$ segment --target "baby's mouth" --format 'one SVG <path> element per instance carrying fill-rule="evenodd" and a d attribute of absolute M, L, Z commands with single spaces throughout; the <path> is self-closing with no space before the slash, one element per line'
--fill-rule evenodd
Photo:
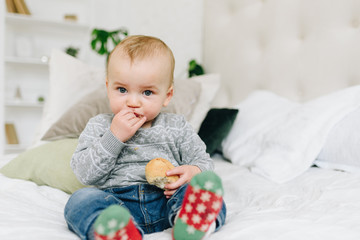
<path fill-rule="evenodd" d="M 142 115 L 134 112 L 134 115 L 138 118 L 142 117 Z"/>

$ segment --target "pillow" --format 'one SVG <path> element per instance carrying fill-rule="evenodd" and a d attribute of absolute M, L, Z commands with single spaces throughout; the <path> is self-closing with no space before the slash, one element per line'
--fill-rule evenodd
<path fill-rule="evenodd" d="M 75 104 L 67 111 L 50 127 L 44 135 L 41 140 L 55 140 L 63 138 L 78 138 L 85 127 L 89 119 L 101 113 L 110 113 L 112 112 L 110 108 L 107 96 L 106 88 L 103 86 L 83 97 L 79 102 Z M 167 107 L 162 110 L 164 112 L 170 112 L 184 115 L 187 120 L 191 119 L 193 111 L 201 92 L 201 86 L 198 82 L 187 79 L 188 80 L 177 80 L 174 84 L 174 95 Z"/>
<path fill-rule="evenodd" d="M 162 112 L 165 112 L 181 114 L 189 121 L 193 115 L 194 109 L 197 103 L 201 93 L 201 84 L 191 79 L 187 79 L 183 80 L 174 80 L 174 94 L 168 106 L 162 109 Z"/>
<path fill-rule="evenodd" d="M 105 87 L 101 87 L 82 98 L 79 102 L 75 104 L 56 121 L 44 135 L 41 140 L 51 141 L 63 138 L 78 138 L 85 127 L 89 119 L 101 113 L 112 113 L 110 108 L 106 90 Z"/>
<path fill-rule="evenodd" d="M 48 98 L 44 105 L 44 109 L 40 127 L 35 140 L 35 146 L 41 140 L 54 140 L 69 137 L 77 137 L 84 128 L 89 118 L 101 113 L 105 113 L 109 111 L 108 101 L 105 90 L 105 70 L 88 65 L 69 55 L 58 50 L 53 50 L 50 63 L 50 83 Z M 163 111 L 183 114 L 197 132 L 202 122 L 211 106 L 212 101 L 215 97 L 220 85 L 220 76 L 216 74 L 207 74 L 184 80 L 176 80 L 174 84 L 174 96 L 170 103 Z"/>
<path fill-rule="evenodd" d="M 211 74 L 182 80 L 175 80 L 174 85 L 174 95 L 169 104 L 169 105 L 162 110 L 164 112 L 170 112 L 184 115 L 186 119 L 190 122 L 197 131 L 205 116 L 210 107 L 211 102 L 215 96 L 217 89 L 219 88 L 220 80 L 219 75 Z M 44 132 L 42 135 L 41 140 L 55 140 L 63 138 L 74 138 L 78 137 L 85 127 L 88 120 L 92 117 L 102 113 L 110 113 L 111 111 L 109 105 L 105 86 L 101 84 L 101 86 L 84 96 L 78 102 L 74 104 L 46 129 L 45 129 L 48 124 L 42 124 L 42 128 Z M 55 117 L 51 117 L 51 113 L 45 113 L 47 118 L 55 119 Z M 63 91 L 62 95 L 66 95 L 66 91 Z M 77 81 L 82 81 L 82 79 L 78 79 Z"/>
<path fill-rule="evenodd" d="M 212 108 L 207 114 L 201 126 L 198 134 L 203 141 L 206 145 L 206 150 L 210 155 L 214 154 L 216 150 L 220 148 L 223 140 L 227 135 L 229 133 L 238 113 L 239 109 L 232 109 L 222 108 L 220 109 L 216 108 Z"/>
<path fill-rule="evenodd" d="M 201 124 L 206 116 L 207 113 L 210 109 L 218 91 L 220 87 L 220 74 L 206 74 L 204 75 L 198 76 L 190 78 L 190 80 L 195 81 L 201 84 L 201 93 L 199 97 L 198 101 L 195 107 L 194 106 L 193 114 L 190 119 L 189 122 L 197 133 L 199 131 Z"/>
<path fill-rule="evenodd" d="M 70 162 L 72 155 L 75 150 L 78 143 L 78 139 L 64 139 L 48 143 L 42 145 L 28 150 L 22 153 L 8 163 L 0 169 L 0 173 L 1 173 L 8 177 L 32 181 L 39 185 L 47 185 L 61 190 L 68 193 L 72 193 L 77 190 L 84 187 L 77 179 L 70 166 Z"/>
<path fill-rule="evenodd" d="M 99 88 L 105 86 L 105 69 L 88 65 L 77 59 L 59 50 L 53 50 L 50 58 L 49 67 L 49 91 L 44 106 L 41 122 L 35 138 L 35 143 L 39 142 L 39 141 L 54 123 L 62 117 L 62 115 L 85 96 Z"/>
<path fill-rule="evenodd" d="M 314 163 L 319 167 L 323 168 L 341 170 L 351 172 L 355 172 L 360 173 L 360 114 L 360 108 L 349 114 L 337 124 L 335 126 L 331 131 L 327 138 L 326 142 L 316 160 Z"/>
<path fill-rule="evenodd" d="M 360 106 L 360 86 L 354 86 L 318 98 L 303 104 L 293 103 L 272 93 L 257 92 L 249 97 L 237 107 L 242 109 L 242 114 L 237 118 L 231 131 L 222 143 L 223 151 L 224 156 L 236 164 L 248 167 L 254 172 L 263 176 L 275 182 L 281 183 L 289 181 L 306 171 L 313 163 L 325 143 L 327 137 L 333 127 L 346 115 Z"/>

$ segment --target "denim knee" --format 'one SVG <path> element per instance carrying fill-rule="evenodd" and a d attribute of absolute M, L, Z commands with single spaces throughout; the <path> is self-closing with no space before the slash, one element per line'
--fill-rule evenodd
<path fill-rule="evenodd" d="M 100 203 L 102 202 L 106 199 L 108 194 L 104 192 L 101 190 L 94 188 L 82 188 L 73 193 L 66 204 L 64 212 L 65 214 L 65 218 L 71 214 L 77 213 L 86 210 L 95 208 L 94 204 L 97 205 L 104 205 Z M 116 198 L 114 198 L 112 202 L 116 203 Z"/>
<path fill-rule="evenodd" d="M 76 233 L 81 239 L 86 239 L 87 233 L 93 223 L 102 210 L 113 204 L 121 204 L 118 199 L 117 199 L 110 194 L 98 189 L 94 188 L 83 188 L 73 193 L 69 199 L 65 207 L 64 211 L 64 215 L 68 225 L 69 229 Z"/>

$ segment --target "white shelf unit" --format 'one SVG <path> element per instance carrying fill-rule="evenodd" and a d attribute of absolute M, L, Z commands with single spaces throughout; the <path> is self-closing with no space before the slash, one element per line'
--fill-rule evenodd
<path fill-rule="evenodd" d="M 87 11 L 86 7 L 91 6 L 88 1 L 80 0 L 71 1 L 47 0 L 27 1 L 29 9 L 34 9 L 34 14 L 30 15 L 25 15 L 9 13 L 5 13 L 6 5 L 2 10 L 1 15 L 3 26 L 0 30 L 3 40 L 0 63 L 3 69 L 3 75 L 1 81 L 3 91 L 1 95 L 0 122 L 3 126 L 7 123 L 14 124 L 19 142 L 18 144 L 8 144 L 6 140 L 6 132 L 0 132 L 3 136 L 0 149 L 0 154 L 14 153 L 23 151 L 32 144 L 39 126 L 43 109 L 44 102 L 37 101 L 40 97 L 46 100 L 49 83 L 49 75 L 48 62 L 53 48 L 65 50 L 69 46 L 81 49 L 80 50 L 78 57 L 84 59 L 90 48 L 90 25 L 84 24 L 91 17 L 81 15 L 79 21 L 62 20 L 59 16 L 64 15 L 57 11 L 57 8 L 65 13 L 67 8 L 64 4 L 72 7 L 77 5 L 80 12 L 90 14 L 91 11 Z M 49 14 L 49 9 L 45 9 L 41 10 L 41 7 L 29 6 L 29 3 L 34 4 L 49 4 L 52 2 L 53 14 Z M 40 13 L 47 11 L 47 15 Z"/>
<path fill-rule="evenodd" d="M 5 19 L 2 17 L 0 17 L 0 69 L 0 156 L 4 153 L 5 143 L 5 137 L 1 136 L 5 136 L 4 119 L 4 98 L 1 96 L 4 96 L 4 58 L 1 56 L 4 56 L 4 39 L 5 39 L 3 30 L 5 27 Z M 5 4 L 0 4 L 0 12 L 1 16 L 3 16 L 5 11 Z"/>
<path fill-rule="evenodd" d="M 18 101 L 6 101 L 5 104 L 6 107 L 13 108 L 41 108 L 43 107 L 43 103 L 39 102 L 34 102 Z"/>
<path fill-rule="evenodd" d="M 10 64 L 27 64 L 42 65 L 47 66 L 48 64 L 48 58 L 46 57 L 40 58 L 22 57 L 6 56 L 5 59 L 5 63 Z"/>
<path fill-rule="evenodd" d="M 80 23 L 70 20 L 50 20 L 43 17 L 35 17 L 30 15 L 26 15 L 11 13 L 6 13 L 6 23 L 9 24 L 18 24 L 24 26 L 38 25 L 38 26 L 42 25 L 42 26 L 58 28 L 67 28 L 65 29 L 73 28 L 77 30 L 82 29 L 86 30 L 90 27 L 86 24 Z"/>

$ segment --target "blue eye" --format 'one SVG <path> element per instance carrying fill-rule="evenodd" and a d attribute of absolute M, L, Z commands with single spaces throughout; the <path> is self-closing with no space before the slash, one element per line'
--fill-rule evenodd
<path fill-rule="evenodd" d="M 125 88 L 121 87 L 118 88 L 118 89 L 120 93 L 126 93 L 127 91 Z"/>
<path fill-rule="evenodd" d="M 143 94 L 146 96 L 148 96 L 152 95 L 153 92 L 149 90 L 145 90 Z"/>

